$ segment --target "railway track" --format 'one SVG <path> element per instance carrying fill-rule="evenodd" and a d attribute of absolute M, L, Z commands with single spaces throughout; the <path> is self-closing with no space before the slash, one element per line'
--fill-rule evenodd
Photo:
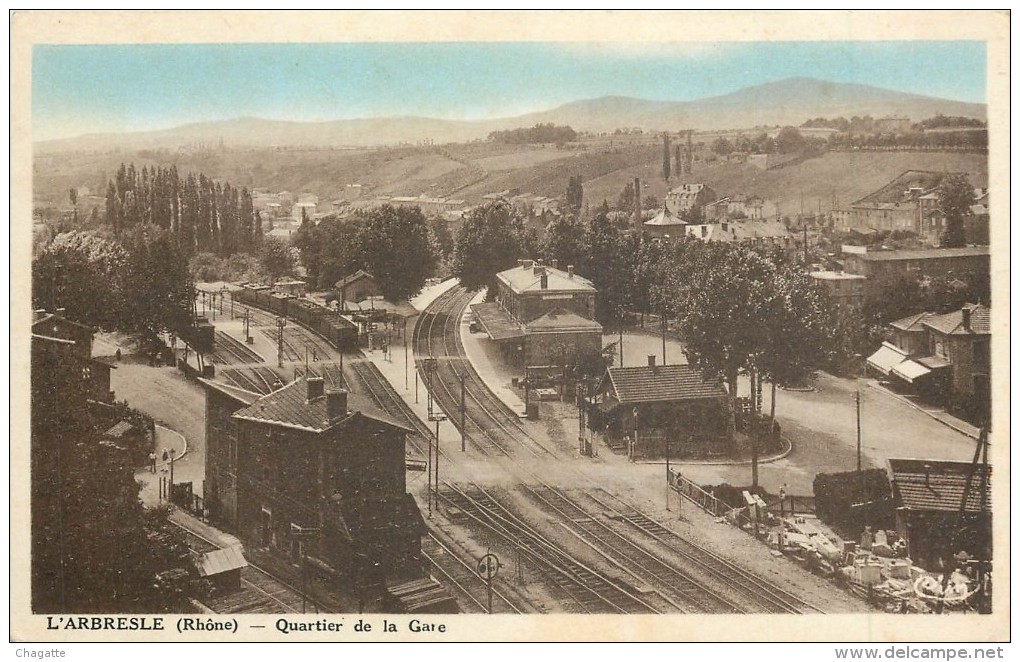
<path fill-rule="evenodd" d="M 604 490 L 599 489 L 585 494 L 612 516 L 640 531 L 648 537 L 669 548 L 695 566 L 704 570 L 756 602 L 768 613 L 824 613 L 819 608 L 772 583 L 767 581 L 707 549 L 693 543 L 623 502 L 619 498 Z M 612 506 L 610 501 L 620 502 L 621 506 Z M 600 492 L 604 498 L 597 497 L 593 492 Z"/>
<path fill-rule="evenodd" d="M 640 589 L 628 586 L 619 579 L 612 579 L 605 574 L 579 561 L 496 501 L 487 491 L 476 485 L 471 494 L 447 482 L 448 490 L 440 494 L 442 499 L 498 536 L 506 540 L 530 560 L 586 613 L 618 613 L 623 614 L 662 613 L 665 605 L 652 603 L 656 600 L 640 595 Z"/>
<path fill-rule="evenodd" d="M 422 540 L 422 554 L 432 567 L 433 571 L 443 576 L 447 583 L 452 585 L 471 607 L 471 611 L 477 611 L 481 613 L 507 613 L 520 614 L 524 612 L 496 586 L 492 587 L 493 607 L 490 612 L 487 603 L 487 582 L 468 562 L 464 560 L 432 532 Z"/>
<path fill-rule="evenodd" d="M 821 610 L 675 533 L 629 505 L 624 520 L 640 533 L 662 544 L 697 567 L 701 580 L 665 562 L 634 541 L 598 519 L 598 515 L 549 485 L 532 471 L 518 464 L 517 470 L 523 472 L 541 487 L 523 486 L 523 490 L 558 516 L 561 524 L 587 545 L 636 579 L 643 579 L 675 597 L 665 599 L 674 609 L 716 613 L 745 613 L 750 609 L 774 613 L 813 613 Z M 459 338 L 460 318 L 472 295 L 461 288 L 454 288 L 435 300 L 415 326 L 414 343 L 416 358 L 435 357 L 437 366 L 433 374 L 433 396 L 458 428 L 459 417 L 450 415 L 459 408 L 460 398 L 455 399 L 451 381 L 459 387 L 461 374 L 471 387 L 465 398 L 465 431 L 475 447 L 487 454 L 497 454 L 515 459 L 508 446 L 512 443 L 537 457 L 556 455 L 539 443 L 520 443 L 532 437 L 516 415 L 490 391 L 467 361 Z M 441 338 L 436 338 L 436 324 L 441 325 Z M 467 406 L 470 394 L 473 406 Z M 582 482 L 587 479 L 577 471 Z"/>

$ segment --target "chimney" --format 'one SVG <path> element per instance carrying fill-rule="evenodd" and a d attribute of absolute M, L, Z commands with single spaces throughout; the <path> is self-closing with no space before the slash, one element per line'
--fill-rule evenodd
<path fill-rule="evenodd" d="M 324 393 L 324 381 L 322 377 L 306 377 L 306 391 L 307 401 L 311 402 L 317 398 L 321 397 Z"/>
<path fill-rule="evenodd" d="M 728 223 L 726 222 L 722 222 L 721 226 L 722 230 L 724 233 L 728 231 Z"/>
<path fill-rule="evenodd" d="M 648 355 L 647 357 L 648 365 L 649 367 L 654 368 L 656 367 L 656 355 Z"/>
<path fill-rule="evenodd" d="M 554 258 L 550 260 L 551 266 L 551 267 L 555 269 L 558 268 L 558 259 Z"/>
<path fill-rule="evenodd" d="M 542 290 L 548 289 L 548 276 L 543 269 L 540 275 L 541 275 L 540 286 Z"/>
<path fill-rule="evenodd" d="M 66 313 L 66 308 L 62 307 L 60 307 L 55 309 L 55 315 L 63 317 Z"/>
<path fill-rule="evenodd" d="M 536 275 L 543 275 L 547 272 L 543 266 L 536 264 L 533 269 L 533 274 Z"/>
<path fill-rule="evenodd" d="M 567 269 L 568 278 L 573 278 L 574 274 L 574 265 L 569 265 L 568 264 Z"/>
<path fill-rule="evenodd" d="M 965 331 L 970 332 L 971 330 L 971 314 L 972 310 L 968 307 L 964 307 L 961 309 L 962 315 L 962 320 L 963 326 Z"/>
<path fill-rule="evenodd" d="M 325 393 L 327 405 L 327 418 L 331 421 L 337 418 L 347 415 L 348 391 L 344 389 L 331 389 Z"/>
<path fill-rule="evenodd" d="M 523 268 L 524 266 L 525 260 L 521 259 L 518 259 L 517 262 L 518 266 Z"/>
<path fill-rule="evenodd" d="M 522 265 L 525 270 L 532 268 L 533 264 L 533 261 L 529 259 L 526 259 L 522 261 Z"/>
<path fill-rule="evenodd" d="M 701 228 L 701 234 L 702 238 L 707 237 L 708 232 L 708 228 L 707 225 L 702 225 Z"/>

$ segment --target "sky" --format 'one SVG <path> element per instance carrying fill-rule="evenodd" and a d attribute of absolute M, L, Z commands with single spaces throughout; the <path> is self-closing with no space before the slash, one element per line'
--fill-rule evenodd
<path fill-rule="evenodd" d="M 89 133 L 161 129 L 194 122 L 250 117 L 285 120 L 325 120 L 407 115 L 455 119 L 489 119 L 545 110 L 567 102 L 610 95 L 660 100 L 684 101 L 725 94 L 746 87 L 797 76 L 868 85 L 969 102 L 986 102 L 986 55 L 983 41 L 913 41 L 907 42 L 533 43 L 412 43 L 124 45 L 38 45 L 33 48 L 32 83 L 33 140 L 45 140 Z"/>

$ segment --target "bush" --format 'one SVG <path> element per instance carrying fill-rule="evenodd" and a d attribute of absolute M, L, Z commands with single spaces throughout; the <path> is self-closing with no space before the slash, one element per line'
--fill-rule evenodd
<path fill-rule="evenodd" d="M 866 524 L 890 529 L 894 523 L 891 496 L 891 487 L 885 471 L 881 469 L 869 469 L 859 472 L 855 471 L 829 474 L 817 474 L 813 484 L 816 507 L 816 513 L 821 520 L 853 536 L 857 535 Z M 878 503 L 883 502 L 887 504 L 887 508 L 863 507 L 853 508 L 854 504 Z"/>

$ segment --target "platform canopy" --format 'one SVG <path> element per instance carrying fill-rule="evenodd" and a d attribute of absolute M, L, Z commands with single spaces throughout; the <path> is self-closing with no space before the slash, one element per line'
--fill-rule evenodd
<path fill-rule="evenodd" d="M 515 321 L 496 303 L 481 303 L 471 305 L 471 309 L 479 323 L 491 340 L 498 341 L 505 341 L 520 338 L 526 334 L 523 327 Z"/>

